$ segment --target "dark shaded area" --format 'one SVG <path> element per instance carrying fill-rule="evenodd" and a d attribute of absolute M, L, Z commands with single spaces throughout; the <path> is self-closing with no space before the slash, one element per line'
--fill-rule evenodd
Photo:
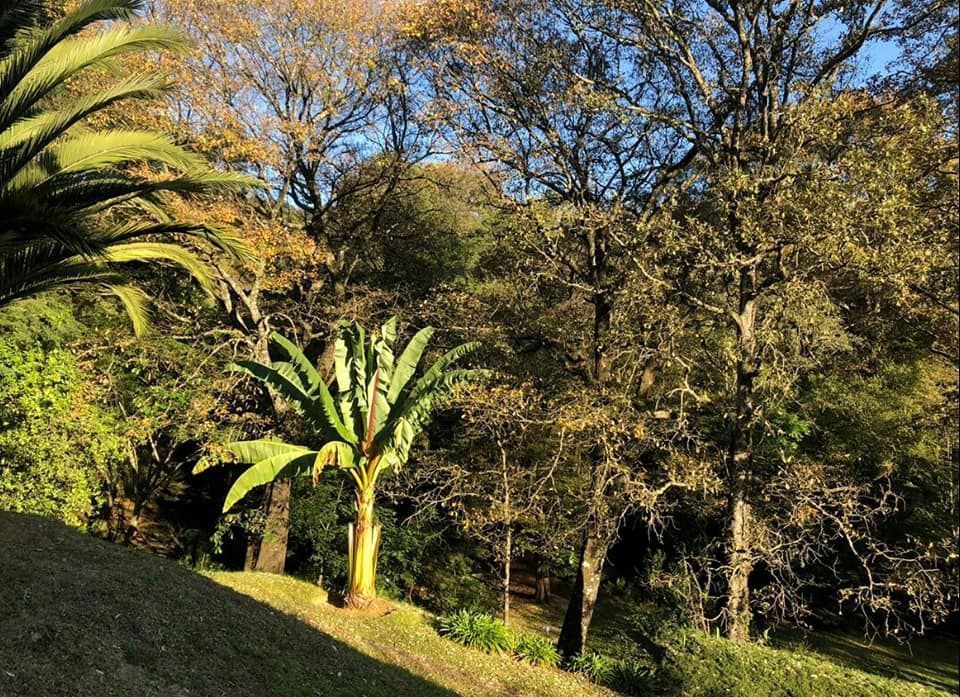
<path fill-rule="evenodd" d="M 305 624 L 164 559 L 82 535 L 54 521 L 2 511 L 0 525 L 0 696 L 21 697 L 93 695 L 188 695 L 265 697 L 275 695 L 452 695 L 450 691 L 403 670 L 379 662 Z"/>

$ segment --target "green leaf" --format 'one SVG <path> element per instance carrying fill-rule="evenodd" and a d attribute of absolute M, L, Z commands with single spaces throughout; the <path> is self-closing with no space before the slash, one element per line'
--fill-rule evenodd
<path fill-rule="evenodd" d="M 236 481 L 228 492 L 223 507 L 222 512 L 226 513 L 252 489 L 272 482 L 279 477 L 289 477 L 307 475 L 311 473 L 316 465 L 319 453 L 314 451 L 288 452 L 275 455 L 259 461 L 245 471 Z"/>
<path fill-rule="evenodd" d="M 122 303 L 132 324 L 135 336 L 142 337 L 150 326 L 150 315 L 147 305 L 149 298 L 145 292 L 135 286 L 106 284 L 105 288 L 107 292 L 116 296 Z"/>
<path fill-rule="evenodd" d="M 464 357 L 479 350 L 483 345 L 479 342 L 469 342 L 460 345 L 452 349 L 446 353 L 439 359 L 431 367 L 417 382 L 412 392 L 414 398 L 421 394 L 450 367 L 459 360 Z"/>
<path fill-rule="evenodd" d="M 224 445 L 225 449 L 237 457 L 238 461 L 245 463 L 253 463 L 282 454 L 291 454 L 304 453 L 310 451 L 306 447 L 290 444 L 276 440 L 262 439 L 258 440 L 229 442 Z"/>
<path fill-rule="evenodd" d="M 312 363 L 299 348 L 291 341 L 277 332 L 272 332 L 270 336 L 271 341 L 280 346 L 290 359 L 291 363 L 295 366 L 301 377 L 301 382 L 312 392 L 316 391 L 319 385 L 323 382 L 321 377 Z"/>
<path fill-rule="evenodd" d="M 313 402 L 303 389 L 275 368 L 252 361 L 238 360 L 228 365 L 226 369 L 231 372 L 241 372 L 245 373 L 269 386 L 297 411 L 305 416 L 321 428 L 326 426 L 322 416 L 314 406 Z"/>
<path fill-rule="evenodd" d="M 434 327 L 426 327 L 415 334 L 402 353 L 397 363 L 388 392 L 388 400 L 391 405 L 395 404 L 401 392 L 407 385 L 415 373 L 427 345 L 435 332 Z"/>

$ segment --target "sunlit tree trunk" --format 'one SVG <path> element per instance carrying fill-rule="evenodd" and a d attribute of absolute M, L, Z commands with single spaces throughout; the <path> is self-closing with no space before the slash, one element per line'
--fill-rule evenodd
<path fill-rule="evenodd" d="M 557 648 L 565 658 L 569 658 L 583 651 L 598 595 L 602 571 L 608 547 L 608 541 L 594 535 L 586 535 L 580 555 L 580 564 L 559 637 Z"/>
<path fill-rule="evenodd" d="M 284 573 L 289 531 L 289 512 L 291 493 L 291 481 L 287 479 L 280 479 L 270 485 L 267 497 L 266 514 L 266 519 L 263 537 L 260 544 L 254 569 L 261 572 L 280 574 Z"/>
<path fill-rule="evenodd" d="M 244 563 L 244 571 L 248 572 L 253 571 L 256 563 L 259 544 L 259 540 L 252 535 L 248 534 L 247 546 L 246 547 Z"/>
<path fill-rule="evenodd" d="M 510 594 L 512 551 L 512 526 L 508 523 L 506 527 L 504 546 L 503 575 L 502 596 L 502 603 L 503 621 L 505 625 L 509 626 L 510 616 Z"/>
<path fill-rule="evenodd" d="M 738 346 L 736 409 L 731 427 L 729 455 L 733 475 L 729 523 L 726 622 L 727 637 L 735 641 L 748 641 L 751 615 L 749 576 L 753 569 L 753 558 L 751 546 L 752 510 L 749 500 L 749 489 L 753 459 L 752 431 L 755 419 L 754 381 L 759 369 L 755 332 L 756 314 L 756 268 L 742 270 L 740 281 L 740 297 L 736 323 Z"/>
<path fill-rule="evenodd" d="M 599 535 L 589 528 L 597 522 L 605 529 L 609 521 L 594 521 L 588 525 L 581 550 L 577 576 L 558 639 L 557 648 L 566 659 L 583 651 L 588 631 L 598 596 L 602 569 L 611 540 L 611 536 Z M 594 291 L 591 301 L 593 308 L 590 381 L 596 390 L 603 392 L 607 379 L 605 340 L 610 328 L 612 313 L 611 293 L 607 290 L 607 239 L 603 232 L 590 228 L 586 234 L 588 257 L 590 261 L 590 278 Z M 600 454 L 595 452 L 590 456 L 594 458 L 594 502 L 598 501 L 605 495 L 602 490 L 604 478 L 597 470 L 601 467 Z M 598 510 L 593 515 L 605 515 Z"/>
<path fill-rule="evenodd" d="M 749 630 L 751 617 L 749 576 L 753 568 L 749 535 L 751 506 L 739 492 L 733 499 L 730 526 L 730 553 L 727 586 L 728 597 L 726 609 L 727 619 L 727 637 L 734 641 L 743 642 L 749 640 Z"/>
<path fill-rule="evenodd" d="M 549 603 L 551 599 L 551 583 L 549 563 L 543 556 L 537 556 L 535 563 L 536 566 L 535 571 L 536 576 L 535 589 L 535 601 L 539 603 Z"/>
<path fill-rule="evenodd" d="M 261 572 L 279 574 L 284 574 L 289 532 L 289 517 L 292 487 L 289 480 L 279 480 L 267 487 L 264 505 L 265 522 L 263 536 L 256 548 L 249 549 L 254 540 L 248 541 L 248 557 L 252 551 L 254 555 L 253 569 Z M 260 315 L 257 307 L 258 313 L 255 317 L 259 320 L 257 325 L 258 341 L 254 351 L 259 361 L 269 364 L 270 360 L 268 347 L 269 325 Z M 270 398 L 278 422 L 285 408 L 281 401 L 270 391 Z"/>
<path fill-rule="evenodd" d="M 367 486 L 358 491 L 356 497 L 356 521 L 348 528 L 348 583 L 345 603 L 350 607 L 363 608 L 376 596 L 376 570 L 381 528 L 375 521 L 374 504 L 375 499 L 373 486 Z"/>

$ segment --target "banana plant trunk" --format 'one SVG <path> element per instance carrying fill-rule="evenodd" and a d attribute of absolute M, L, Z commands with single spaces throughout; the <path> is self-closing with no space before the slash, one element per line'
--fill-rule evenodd
<path fill-rule="evenodd" d="M 358 490 L 356 497 L 356 521 L 348 527 L 348 583 L 345 601 L 348 607 L 365 608 L 376 595 L 376 572 L 381 530 L 381 526 L 375 522 L 374 509 L 374 490 L 372 486 Z"/>

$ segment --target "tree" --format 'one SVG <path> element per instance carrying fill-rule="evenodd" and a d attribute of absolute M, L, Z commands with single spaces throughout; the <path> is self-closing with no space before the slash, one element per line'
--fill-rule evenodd
<path fill-rule="evenodd" d="M 553 364 L 550 385 L 558 411 L 590 394 L 592 412 L 605 412 L 594 423 L 612 425 L 637 394 L 644 400 L 648 391 L 638 389 L 642 377 L 653 368 L 660 332 L 640 332 L 622 321 L 629 314 L 621 311 L 631 256 L 636 250 L 631 234 L 643 214 L 644 203 L 662 191 L 661 170 L 674 159 L 673 150 L 652 151 L 650 141 L 671 136 L 668 128 L 638 112 L 613 92 L 596 88 L 623 75 L 617 43 L 604 33 L 585 31 L 575 3 L 531 0 L 513 3 L 443 3 L 412 6 L 405 29 L 412 43 L 425 57 L 438 112 L 443 117 L 451 139 L 502 190 L 501 204 L 514 210 L 513 242 L 523 255 L 519 271 L 540 306 L 540 317 L 528 316 L 514 331 L 516 341 L 538 346 Z M 624 493 L 639 490 L 628 483 L 644 466 L 640 461 L 622 461 L 612 468 L 596 430 L 580 429 L 576 451 L 587 456 L 582 491 L 597 492 L 582 507 L 580 562 L 559 644 L 567 657 L 582 651 L 599 589 L 603 564 L 619 530 L 619 520 L 643 498 Z M 663 318 L 651 304 L 646 322 L 655 326 Z M 622 433 L 640 433 L 642 429 L 631 427 L 610 437 L 620 443 Z M 643 74 L 627 76 L 640 87 Z"/>
<path fill-rule="evenodd" d="M 614 0 L 593 13 L 585 10 L 589 3 L 569 3 L 583 21 L 583 31 L 613 38 L 618 47 L 619 65 L 629 64 L 628 76 L 644 75 L 647 79 L 633 82 L 581 74 L 600 90 L 617 96 L 627 108 L 669 127 L 668 149 L 681 142 L 683 155 L 658 171 L 683 182 L 681 189 L 697 194 L 715 185 L 719 175 L 725 184 L 706 194 L 718 202 L 717 235 L 727 245 L 725 283 L 736 290 L 736 301 L 721 310 L 737 336 L 736 389 L 729 420 L 725 465 L 732 474 L 728 542 L 726 629 L 731 639 L 746 640 L 750 618 L 749 579 L 752 568 L 750 542 L 753 465 L 756 428 L 763 412 L 755 397 L 755 387 L 762 370 L 757 333 L 757 312 L 762 296 L 792 248 L 763 238 L 740 211 L 763 209 L 773 214 L 776 196 L 797 181 L 782 165 L 794 155 L 793 108 L 856 80 L 856 59 L 872 40 L 893 37 L 917 25 L 939 9 L 940 3 L 931 3 L 921 12 L 903 14 L 903 4 L 882 2 L 851 3 L 808 0 L 786 3 L 769 0 L 754 3 L 677 1 L 661 4 L 639 0 Z M 694 305 L 702 289 L 698 288 L 686 296 Z"/>
<path fill-rule="evenodd" d="M 480 389 L 467 389 L 456 402 L 459 418 L 457 426 L 459 432 L 450 447 L 438 449 L 421 458 L 404 490 L 423 493 L 412 495 L 420 511 L 439 509 L 450 514 L 460 526 L 465 537 L 476 540 L 489 548 L 499 575 L 503 622 L 509 625 L 511 568 L 516 553 L 518 533 L 527 525 L 544 524 L 555 515 L 560 502 L 555 495 L 553 478 L 563 452 L 562 436 L 556 454 L 549 451 L 555 445 L 550 433 L 551 426 L 542 397 L 530 384 L 485 386 Z M 552 522 L 550 536 L 558 537 L 557 524 Z"/>
<path fill-rule="evenodd" d="M 865 377 L 881 372 L 887 349 L 898 353 L 926 346 L 950 357 L 957 349 L 937 344 L 938 335 L 903 327 L 904 308 L 925 301 L 916 283 L 938 275 L 956 233 L 949 221 L 956 207 L 956 167 L 937 107 L 929 98 L 889 103 L 861 93 L 814 91 L 781 112 L 776 154 L 765 162 L 719 169 L 702 191 L 677 208 L 661 240 L 663 250 L 675 250 L 670 281 L 707 328 L 696 383 L 709 387 L 714 405 L 696 415 L 704 432 L 727 446 L 725 471 L 727 533 L 718 567 L 727 578 L 725 620 L 730 638 L 746 640 L 753 609 L 780 610 L 798 618 L 806 608 L 802 590 L 817 569 L 831 574 L 827 560 L 846 550 L 854 559 L 852 577 L 866 576 L 863 586 L 842 575 L 830 581 L 843 597 L 869 615 L 886 615 L 881 624 L 900 631 L 908 623 L 901 601 L 943 616 L 937 593 L 939 558 L 905 539 L 883 539 L 879 521 L 890 521 L 903 505 L 887 471 L 863 452 L 852 461 L 828 451 L 813 453 L 806 449 L 824 435 L 813 433 L 803 394 L 839 366 Z M 756 568 L 772 579 L 761 598 L 755 598 Z M 717 406 L 725 415 L 726 429 L 717 429 Z"/>
<path fill-rule="evenodd" d="M 480 378 L 482 371 L 452 368 L 457 361 L 478 349 L 478 344 L 463 344 L 450 350 L 416 380 L 417 368 L 434 330 L 430 327 L 420 330 L 396 359 L 393 351 L 398 329 L 395 316 L 382 325 L 379 335 L 367 336 L 358 323 L 342 323 L 336 343 L 335 354 L 337 402 L 314 366 L 293 343 L 276 334 L 271 338 L 290 360 L 266 365 L 253 362 L 238 362 L 235 367 L 270 386 L 292 407 L 304 416 L 322 445 L 317 449 L 268 440 L 235 442 L 226 446 L 240 461 L 254 464 L 240 476 L 229 491 L 222 510 L 227 511 L 251 489 L 285 476 L 312 475 L 316 480 L 323 468 L 332 465 L 348 472 L 355 485 L 356 522 L 349 527 L 348 540 L 349 561 L 346 600 L 350 606 L 363 607 L 375 596 L 376 567 L 380 533 L 374 510 L 377 481 L 384 474 L 404 467 L 414 440 L 431 420 L 433 413 L 456 385 Z"/>
<path fill-rule="evenodd" d="M 119 58 L 148 50 L 181 51 L 187 46 L 183 35 L 160 26 L 127 24 L 142 4 L 134 0 L 84 3 L 47 25 L 42 3 L 21 3 L 0 28 L 0 233 L 0 307 L 48 289 L 93 282 L 122 300 L 138 332 L 146 326 L 145 293 L 123 282 L 116 265 L 130 262 L 171 263 L 188 271 L 208 290 L 212 289 L 210 268 L 179 239 L 187 236 L 237 254 L 238 248 L 228 234 L 205 225 L 173 219 L 165 212 L 164 194 L 196 194 L 248 184 L 247 178 L 213 171 L 202 160 L 157 132 L 116 128 L 92 131 L 84 124 L 117 102 L 155 99 L 166 91 L 162 76 L 144 71 L 133 72 L 103 88 L 78 94 L 67 94 L 67 87 L 75 77 L 112 64 Z M 90 29 L 107 20 L 123 20 L 92 33 Z"/>
<path fill-rule="evenodd" d="M 417 71 L 397 45 L 389 3 L 330 0 L 163 0 L 153 4 L 157 15 L 183 28 L 199 49 L 185 59 L 167 55 L 159 64 L 176 75 L 178 89 L 172 112 L 181 132 L 206 153 L 233 168 L 256 176 L 266 186 L 241 218 L 257 229 L 252 237 L 267 250 L 285 252 L 261 263 L 238 265 L 225 258 L 217 259 L 221 301 L 236 325 L 247 332 L 250 355 L 257 361 L 268 362 L 267 343 L 272 330 L 295 331 L 305 348 L 321 343 L 321 370 L 330 368 L 337 318 L 348 316 L 364 320 L 372 314 L 349 306 L 355 302 L 363 306 L 367 289 L 356 281 L 356 268 L 370 258 L 370 247 L 378 242 L 376 221 L 395 188 L 416 175 L 409 167 L 431 152 L 432 129 L 420 116 L 421 104 L 413 88 Z M 259 570 L 282 573 L 285 561 L 290 489 L 283 480 L 267 490 L 268 533 L 250 555 Z M 305 272 L 290 272 L 290 258 Z M 277 421 L 283 421 L 279 403 L 274 403 Z"/>
<path fill-rule="evenodd" d="M 178 22 L 201 47 L 198 57 L 175 66 L 181 85 L 182 126 L 227 162 L 253 174 L 270 187 L 272 208 L 278 209 L 292 203 L 302 230 L 324 251 L 319 270 L 324 283 L 316 284 L 336 302 L 344 297 L 352 268 L 364 255 L 371 231 L 368 221 L 380 209 L 378 204 L 409 176 L 408 167 L 430 153 L 431 133 L 417 118 L 419 103 L 411 87 L 414 70 L 394 39 L 393 19 L 388 7 L 364 2 L 281 0 L 212 1 L 168 0 L 158 4 L 159 15 Z M 369 215 L 340 217 L 338 210 L 362 200 Z"/>

